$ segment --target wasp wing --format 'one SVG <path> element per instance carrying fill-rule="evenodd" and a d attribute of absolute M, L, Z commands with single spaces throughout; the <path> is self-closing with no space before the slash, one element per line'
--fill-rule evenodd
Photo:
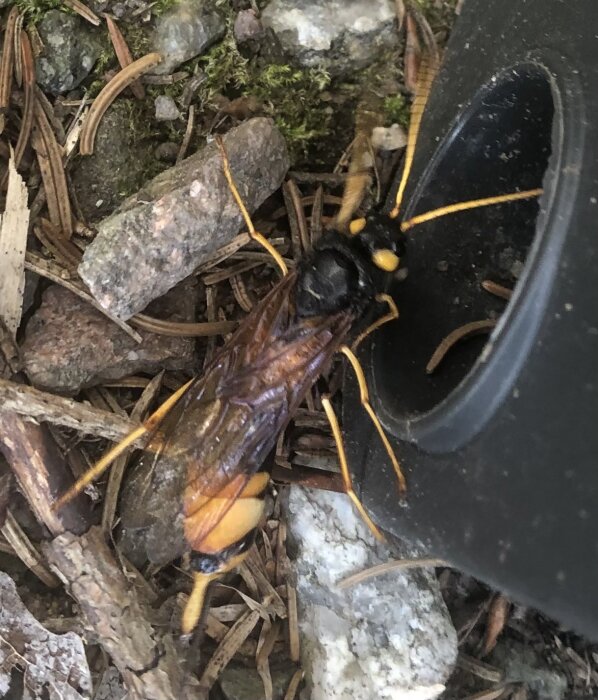
<path fill-rule="evenodd" d="M 189 547 L 198 550 L 245 489 L 252 475 L 259 471 L 278 436 L 346 337 L 353 319 L 349 313 L 311 319 L 296 318 L 293 308 L 293 292 L 296 282 L 295 274 L 291 273 L 281 280 L 247 317 L 202 377 L 191 386 L 159 427 L 165 438 L 163 453 L 146 475 L 142 493 L 137 499 L 137 510 L 145 508 L 152 519 L 145 537 L 149 559 L 160 562 L 176 557 L 183 548 L 182 531 L 186 532 Z M 158 503 L 163 498 L 169 503 L 161 508 Z"/>

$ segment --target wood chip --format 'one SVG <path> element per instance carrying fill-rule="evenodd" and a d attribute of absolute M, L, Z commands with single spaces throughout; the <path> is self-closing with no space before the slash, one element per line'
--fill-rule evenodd
<path fill-rule="evenodd" d="M 408 559 L 394 560 L 377 565 L 364 570 L 343 579 L 336 584 L 337 589 L 345 589 L 370 579 L 390 572 L 410 569 L 431 568 L 449 566 L 445 560 L 433 558 L 422 558 L 418 559 Z"/>
<path fill-rule="evenodd" d="M 206 666 L 199 683 L 200 689 L 206 693 L 210 690 L 221 673 L 228 664 L 239 648 L 247 638 L 254 628 L 260 618 L 259 612 L 255 611 L 247 611 L 235 623 L 219 645 Z"/>
<path fill-rule="evenodd" d="M 133 58 L 128 46 L 116 22 L 107 14 L 102 14 L 106 21 L 111 41 L 122 70 L 133 63 Z M 129 86 L 131 91 L 136 98 L 140 100 L 145 99 L 145 91 L 142 83 L 138 80 L 134 80 Z"/>
<path fill-rule="evenodd" d="M 25 266 L 25 256 L 30 212 L 27 205 L 28 197 L 27 188 L 23 179 L 16 170 L 14 154 L 11 154 L 8 166 L 9 173 L 5 212 L 0 216 L 0 258 L 2 270 L 0 277 L 0 317 L 14 337 L 20 324 L 22 309 L 25 278 L 24 274 Z"/>
<path fill-rule="evenodd" d="M 162 59 L 161 55 L 157 53 L 150 53 L 132 63 L 115 75 L 101 91 L 91 107 L 82 129 L 80 139 L 80 155 L 92 155 L 94 148 L 95 136 L 100 122 L 105 112 L 119 94 L 128 87 L 143 74 L 160 63 Z"/>

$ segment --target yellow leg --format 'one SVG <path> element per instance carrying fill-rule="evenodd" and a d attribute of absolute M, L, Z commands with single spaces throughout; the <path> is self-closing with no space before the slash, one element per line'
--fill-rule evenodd
<path fill-rule="evenodd" d="M 228 183 L 229 187 L 245 221 L 250 237 L 264 248 L 274 259 L 281 271 L 283 276 L 287 275 L 288 270 L 283 258 L 267 239 L 260 233 L 255 230 L 250 216 L 244 204 L 236 186 L 231 172 L 229 160 L 221 137 L 217 135 L 216 140 L 222 156 L 224 173 Z"/>
<path fill-rule="evenodd" d="M 109 467 L 115 459 L 134 444 L 139 438 L 152 433 L 178 400 L 188 389 L 194 380 L 190 380 L 170 396 L 141 426 L 130 433 L 111 449 L 92 467 L 71 486 L 53 505 L 52 510 L 58 510 L 80 493 Z"/>
<path fill-rule="evenodd" d="M 389 311 L 374 322 L 361 333 L 352 344 L 351 348 L 355 351 L 360 344 L 366 337 L 386 323 L 398 319 L 399 315 L 398 309 L 394 301 L 390 295 L 384 293 L 376 295 L 375 300 L 380 303 L 385 303 L 389 306 Z"/>
<path fill-rule="evenodd" d="M 342 346 L 340 350 L 347 358 L 352 366 L 357 379 L 360 391 L 360 400 L 362 405 L 368 414 L 377 431 L 391 462 L 399 483 L 399 490 L 402 496 L 406 491 L 406 481 L 397 458 L 380 422 L 373 409 L 370 402 L 366 379 L 358 359 L 348 346 Z"/>
<path fill-rule="evenodd" d="M 328 396 L 322 396 L 322 404 L 331 427 L 337 450 L 346 493 L 352 501 L 361 516 L 374 535 L 378 540 L 383 541 L 384 539 L 382 534 L 368 515 L 356 494 L 353 488 L 352 480 L 349 469 L 341 431 L 338 420 Z"/>
<path fill-rule="evenodd" d="M 408 220 L 402 222 L 401 229 L 404 232 L 422 223 L 451 214 L 467 210 L 527 199 L 539 196 L 544 191 L 540 188 L 530 190 L 489 197 L 485 198 L 456 203 L 435 209 L 416 216 Z"/>

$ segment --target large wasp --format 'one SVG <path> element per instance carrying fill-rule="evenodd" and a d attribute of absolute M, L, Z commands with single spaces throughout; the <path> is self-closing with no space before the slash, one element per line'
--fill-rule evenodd
<path fill-rule="evenodd" d="M 313 250 L 289 273 L 280 255 L 253 226 L 235 185 L 223 147 L 223 162 L 226 177 L 253 239 L 260 242 L 274 257 L 284 275 L 265 298 L 252 310 L 202 375 L 181 387 L 137 430 L 112 449 L 57 502 L 57 507 L 74 496 L 101 473 L 120 454 L 141 437 L 147 436 L 153 465 L 148 489 L 139 495 L 160 491 L 176 500 L 175 517 L 169 522 L 155 520 L 151 538 L 166 547 L 171 560 L 181 553 L 169 545 L 176 538 L 191 550 L 190 564 L 194 574 L 194 587 L 183 615 L 182 630 L 187 634 L 198 624 L 208 584 L 238 565 L 245 557 L 264 512 L 264 494 L 270 478 L 263 466 L 277 439 L 320 375 L 326 371 L 337 352 L 347 356 L 359 380 L 362 404 L 377 429 L 395 469 L 400 493 L 406 492 L 405 479 L 384 432 L 370 404 L 365 379 L 350 345 L 354 345 L 374 329 L 398 316 L 397 307 L 384 290 L 400 263 L 401 244 L 399 229 L 410 229 L 416 221 L 404 221 L 397 225 L 422 115 L 434 72 L 424 69 L 414 101 L 404 167 L 392 212 L 352 221 L 347 232 L 329 231 L 316 244 Z M 329 398 L 321 399 L 336 441 L 345 489 L 374 533 L 380 535 L 353 490 L 339 426 Z M 427 219 L 456 210 L 534 196 L 539 192 L 529 191 L 461 204 L 426 214 Z M 389 308 L 369 327 L 364 320 L 384 303 Z"/>

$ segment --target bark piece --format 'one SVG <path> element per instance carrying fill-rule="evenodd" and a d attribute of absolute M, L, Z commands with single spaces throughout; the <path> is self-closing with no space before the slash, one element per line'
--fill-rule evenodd
<path fill-rule="evenodd" d="M 242 217 L 225 180 L 221 159 L 216 144 L 212 144 L 159 175 L 137 194 L 127 200 L 116 213 L 101 223 L 97 237 L 85 252 L 79 273 L 101 305 L 123 319 L 130 317 L 186 277 L 216 249 L 231 241 L 242 227 Z M 280 185 L 288 167 L 288 157 L 283 137 L 268 118 L 256 118 L 246 121 L 226 134 L 224 142 L 239 191 L 248 209 L 252 212 Z"/>
<path fill-rule="evenodd" d="M 137 700 L 183 700 L 197 696 L 197 681 L 190 677 L 185 680 L 183 670 L 177 659 L 172 638 L 168 635 L 163 636 L 149 623 L 150 609 L 140 592 L 131 586 L 122 571 L 117 565 L 99 527 L 94 527 L 80 538 L 67 532 L 45 545 L 44 551 L 78 603 L 86 621 L 100 637 L 103 648 L 109 654 L 122 676 L 130 698 Z"/>
<path fill-rule="evenodd" d="M 25 698 L 43 697 L 48 687 L 52 687 L 59 697 L 68 698 L 72 700 L 90 697 L 92 685 L 91 676 L 87 662 L 83 642 L 77 634 L 71 632 L 61 635 L 51 633 L 26 609 L 18 595 L 15 584 L 9 576 L 0 571 L 0 694 L 3 698 L 9 692 L 11 669 L 19 666 L 24 673 Z"/>
<path fill-rule="evenodd" d="M 139 372 L 155 373 L 163 368 L 171 370 L 192 370 L 194 363 L 194 344 L 191 338 L 172 337 L 141 331 L 142 342 L 138 344 L 96 309 L 64 288 L 53 285 L 44 293 L 42 304 L 29 322 L 22 350 L 24 368 L 31 382 L 37 387 L 65 394 L 75 394 L 83 387 L 88 387 L 105 380 L 116 379 Z M 160 304 L 163 314 L 166 309 L 180 321 L 190 320 L 195 295 L 187 284 L 180 289 L 173 290 Z"/>

